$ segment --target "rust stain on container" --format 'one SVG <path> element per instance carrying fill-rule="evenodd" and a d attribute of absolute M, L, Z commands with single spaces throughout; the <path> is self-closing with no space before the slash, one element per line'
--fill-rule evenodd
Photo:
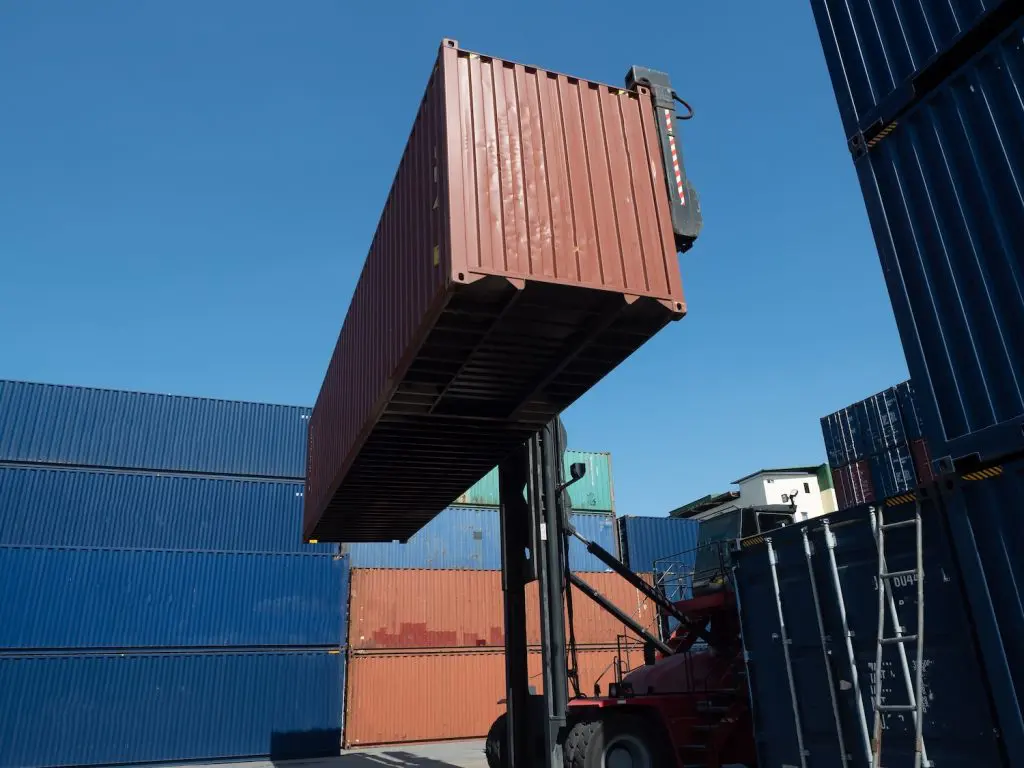
<path fill-rule="evenodd" d="M 356 569 L 351 572 L 349 646 L 355 649 L 442 649 L 504 647 L 503 606 L 500 573 L 492 571 L 467 571 Z M 582 594 L 573 591 L 575 633 L 577 645 L 614 645 L 617 636 L 627 633 L 624 626 Z M 609 573 L 587 573 L 581 575 L 587 582 L 651 631 L 656 631 L 654 607 L 634 588 L 617 575 Z M 529 644 L 540 644 L 538 609 L 539 601 L 536 582 L 527 586 L 527 627 Z"/>
<path fill-rule="evenodd" d="M 504 653 L 500 651 L 418 653 L 355 653 L 348 661 L 344 745 L 348 747 L 395 743 L 482 737 L 505 707 L 497 702 L 505 697 Z M 608 683 L 615 680 L 614 666 L 619 658 L 628 670 L 642 665 L 642 651 L 635 646 L 620 656 L 615 648 L 591 649 L 578 652 L 581 689 L 584 694 L 593 696 L 595 683 L 606 693 Z M 538 693 L 543 691 L 541 654 L 532 651 L 529 658 L 530 681 Z"/>
<path fill-rule="evenodd" d="M 684 315 L 685 307 L 653 104 L 647 89 L 623 90 L 463 51 L 445 40 L 429 80 L 310 420 L 304 534 L 322 541 L 382 541 L 407 539 L 550 419 L 572 403 L 669 322 Z"/>

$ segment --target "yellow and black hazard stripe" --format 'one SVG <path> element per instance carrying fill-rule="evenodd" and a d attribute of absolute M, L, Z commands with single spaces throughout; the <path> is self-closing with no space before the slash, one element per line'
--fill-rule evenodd
<path fill-rule="evenodd" d="M 901 494 L 886 499 L 885 504 L 890 507 L 898 506 L 903 504 L 915 502 L 915 494 Z"/>
<path fill-rule="evenodd" d="M 742 548 L 746 548 L 764 543 L 765 539 L 764 535 L 755 535 L 742 539 L 740 543 Z"/>
<path fill-rule="evenodd" d="M 970 481 L 975 481 L 987 479 L 999 476 L 1003 474 L 1003 467 L 1000 465 L 995 466 L 967 473 L 962 475 L 962 479 Z"/>
<path fill-rule="evenodd" d="M 898 126 L 898 121 L 894 120 L 885 126 L 868 140 L 866 142 L 866 146 L 868 150 L 872 149 L 883 140 L 891 134 L 894 129 Z"/>

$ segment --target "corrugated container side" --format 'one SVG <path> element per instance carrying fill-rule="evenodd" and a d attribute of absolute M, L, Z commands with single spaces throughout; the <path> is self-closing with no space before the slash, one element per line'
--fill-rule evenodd
<path fill-rule="evenodd" d="M 930 454 L 926 440 L 923 439 L 913 440 L 909 446 L 913 460 L 915 472 L 919 483 L 926 484 L 933 481 L 935 477 Z"/>
<path fill-rule="evenodd" d="M 309 408 L 0 380 L 0 461 L 23 462 L 274 477 L 303 478 Z"/>
<path fill-rule="evenodd" d="M 100 470 L 0 466 L 0 545 L 14 545 L 329 553 L 337 550 L 337 545 L 309 545 L 301 538 L 302 482 L 199 477 Z"/>
<path fill-rule="evenodd" d="M 999 0 L 971 0 L 950 3 L 914 2 L 873 3 L 862 0 L 812 0 L 812 7 L 834 88 L 846 136 L 850 137 L 877 121 L 881 113 L 892 113 L 915 94 L 914 80 L 935 57 L 945 51 L 988 12 L 1000 4 Z"/>
<path fill-rule="evenodd" d="M 889 388 L 866 399 L 865 404 L 867 411 L 870 442 L 872 456 L 906 443 L 907 439 L 899 406 L 898 396 L 895 388 Z"/>
<path fill-rule="evenodd" d="M 900 445 L 872 457 L 870 461 L 872 483 L 878 499 L 885 499 L 914 490 L 917 485 L 917 479 L 912 455 L 908 445 Z"/>
<path fill-rule="evenodd" d="M 826 665 L 821 661 L 826 651 L 836 680 L 859 678 L 863 702 L 849 699 L 852 694 L 839 692 L 839 715 L 852 765 L 867 765 L 869 746 L 855 714 L 858 703 L 867 711 L 870 728 L 878 616 L 876 580 L 878 557 L 867 509 L 860 507 L 831 518 L 838 570 L 845 606 L 845 619 L 840 613 L 822 528 L 814 522 L 773 532 L 772 541 L 777 557 L 776 569 L 788 636 L 788 660 L 779 641 L 779 614 L 766 546 L 745 547 L 736 557 L 744 643 L 751 660 L 749 671 L 756 734 L 761 765 L 800 765 L 793 706 L 797 707 L 805 751 L 815 756 L 815 765 L 841 764 Z M 929 759 L 937 765 L 963 766 L 1002 765 L 999 740 L 973 643 L 949 542 L 940 515 L 925 513 L 923 520 L 925 588 L 925 692 L 927 707 L 923 736 Z M 887 765 L 914 765 L 915 734 L 912 718 L 887 717 L 883 752 Z M 907 526 L 887 534 L 888 568 L 894 572 L 914 568 L 914 529 Z M 892 581 L 898 614 L 907 634 L 916 632 L 916 581 L 908 577 Z M 896 646 L 885 647 L 882 675 L 892 680 L 886 694 L 886 703 L 905 703 Z M 913 518 L 914 502 L 886 509 L 886 522 Z M 801 528 L 812 538 L 812 565 L 817 594 L 812 591 Z M 844 623 L 849 627 L 856 667 L 852 671 L 844 645 Z M 814 615 L 820 603 L 825 627 L 825 650 Z M 791 670 L 796 692 L 791 700 L 787 670 Z"/>
<path fill-rule="evenodd" d="M 629 92 L 466 52 L 446 40 L 430 78 L 322 386 L 312 418 L 304 531 L 312 538 L 336 541 L 383 541 L 411 536 L 545 423 L 567 407 L 660 329 L 686 311 L 652 99 L 645 89 Z M 392 458 L 399 448 L 408 458 L 398 467 Z"/>
<path fill-rule="evenodd" d="M 1018 460 L 1000 467 L 956 480 L 943 499 L 954 548 L 963 577 L 964 585 L 989 682 L 999 715 L 999 724 L 1012 765 L 1024 765 L 1024 723 L 1021 718 L 1024 705 L 1024 522 L 1020 507 L 1024 494 L 1024 461 Z"/>
<path fill-rule="evenodd" d="M 635 572 L 650 572 L 656 570 L 656 561 L 662 558 L 667 558 L 694 550 L 698 546 L 699 530 L 699 521 L 676 518 L 636 516 L 625 516 L 618 519 L 618 530 L 625 564 Z"/>
<path fill-rule="evenodd" d="M 354 568 L 401 568 L 455 570 L 501 570 L 500 513 L 496 508 L 450 507 L 433 519 L 405 543 L 355 543 L 346 546 Z M 611 514 L 577 513 L 572 518 L 584 536 L 615 553 L 614 518 Z M 603 571 L 608 569 L 574 540 L 570 545 L 570 567 L 575 571 Z"/>
<path fill-rule="evenodd" d="M 840 411 L 821 418 L 820 421 L 827 459 L 830 466 L 841 466 L 849 462 L 848 454 L 840 417 Z"/>
<path fill-rule="evenodd" d="M 922 438 L 925 432 L 922 414 L 917 405 L 917 398 L 911 381 L 907 381 L 897 385 L 896 390 L 905 429 L 907 440 L 911 442 Z"/>
<path fill-rule="evenodd" d="M 376 649 L 449 649 L 483 647 L 504 647 L 503 599 L 500 571 L 458 571 L 358 569 L 352 572 L 350 599 L 351 616 L 349 646 L 355 650 Z M 578 645 L 612 645 L 625 631 L 624 626 L 582 594 L 573 592 L 575 638 Z M 589 573 L 583 579 L 652 632 L 656 627 L 655 608 L 634 588 L 615 573 Z M 539 597 L 536 582 L 527 585 L 527 642 L 536 645 L 540 643 L 538 614 Z"/>
<path fill-rule="evenodd" d="M 503 652 L 483 652 L 353 655 L 349 662 L 346 707 L 345 747 L 366 745 L 483 737 L 505 707 L 497 702 L 505 697 L 505 669 Z M 595 683 L 600 683 L 603 692 L 614 679 L 615 648 L 601 650 L 585 650 L 578 653 L 581 690 L 593 696 Z M 543 689 L 540 652 L 529 654 L 530 684 L 540 693 Z M 642 665 L 642 651 L 635 647 L 626 655 L 631 669 Z"/>
<path fill-rule="evenodd" d="M 1024 22 L 1018 22 L 999 40 L 900 120 L 897 128 L 855 163 L 931 450 L 937 459 L 980 454 L 983 458 L 1009 454 L 1024 447 L 1021 425 L 1024 421 L 1024 285 L 1024 200 L 1020 180 L 1024 171 L 1024 111 L 1020 95 L 1024 85 Z"/>
<path fill-rule="evenodd" d="M 348 578 L 348 560 L 327 555 L 216 553 L 143 550 L 66 549 L 34 547 L 0 547 L 0 580 L 7 596 L 0 603 L 0 649 L 53 649 L 246 646 L 339 646 L 344 643 Z"/>
<path fill-rule="evenodd" d="M 840 510 L 875 500 L 876 494 L 871 475 L 870 462 L 865 459 L 837 469 L 833 473 L 833 479 L 836 484 L 837 499 Z"/>
<path fill-rule="evenodd" d="M 568 450 L 565 455 L 564 463 L 567 477 L 569 466 L 573 463 L 580 462 L 585 464 L 587 468 L 585 477 L 568 488 L 573 508 L 582 511 L 614 511 L 614 498 L 611 471 L 611 454 Z M 496 467 L 465 493 L 458 497 L 455 504 L 475 507 L 498 506 L 500 502 L 498 471 Z"/>
<path fill-rule="evenodd" d="M 0 656 L 0 712 L 4 713 L 4 738 L 0 740 L 0 765 L 4 768 L 47 767 L 228 759 L 245 757 L 310 758 L 336 754 L 341 737 L 344 654 L 320 652 L 258 653 L 122 654 L 79 656 Z"/>

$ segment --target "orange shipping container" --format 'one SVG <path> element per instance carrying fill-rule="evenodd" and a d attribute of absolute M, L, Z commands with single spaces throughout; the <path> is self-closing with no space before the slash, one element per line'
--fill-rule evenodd
<path fill-rule="evenodd" d="M 467 571 L 359 569 L 351 571 L 349 645 L 354 649 L 394 649 L 500 647 L 504 645 L 503 608 L 500 573 L 491 571 Z M 588 598 L 573 590 L 575 638 L 579 645 L 613 645 L 619 635 L 626 634 L 625 627 Z M 653 633 L 656 619 L 654 607 L 645 597 L 615 573 L 585 573 L 582 578 Z M 536 582 L 527 588 L 528 643 L 539 644 L 538 595 Z"/>
<path fill-rule="evenodd" d="M 344 742 L 346 747 L 395 743 L 483 737 L 493 722 L 504 709 L 505 671 L 503 652 L 487 650 L 452 653 L 354 654 L 348 664 Z M 578 654 L 581 689 L 584 694 L 593 695 L 595 683 L 600 683 L 602 692 L 615 680 L 614 666 L 619 655 L 615 648 L 582 650 Z M 539 652 L 531 652 L 529 662 L 531 683 L 538 693 L 543 691 L 541 656 Z M 622 656 L 623 664 L 632 669 L 642 664 L 642 652 L 637 645 Z"/>

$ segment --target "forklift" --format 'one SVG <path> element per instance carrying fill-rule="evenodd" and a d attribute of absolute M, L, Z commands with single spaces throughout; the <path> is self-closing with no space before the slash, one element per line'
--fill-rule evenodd
<path fill-rule="evenodd" d="M 671 579 L 657 579 L 651 585 L 602 547 L 584 538 L 571 524 L 568 488 L 586 475 L 584 464 L 572 464 L 566 480 L 563 469 L 566 435 L 560 419 L 556 419 L 499 467 L 506 668 L 506 712 L 493 723 L 484 748 L 490 768 L 550 767 L 555 768 L 716 768 L 757 765 L 736 593 L 731 576 L 731 551 L 745 543 L 758 543 L 765 533 L 793 522 L 794 509 L 784 506 L 734 508 L 701 524 L 697 551 L 679 556 L 685 567 L 673 569 Z M 644 664 L 609 685 L 607 694 L 581 692 L 575 662 L 572 620 L 573 588 L 613 615 L 644 644 Z M 657 636 L 568 569 L 568 544 L 574 537 L 593 555 L 632 585 L 658 609 Z M 534 694 L 528 682 L 525 583 L 539 581 L 543 694 Z"/>

